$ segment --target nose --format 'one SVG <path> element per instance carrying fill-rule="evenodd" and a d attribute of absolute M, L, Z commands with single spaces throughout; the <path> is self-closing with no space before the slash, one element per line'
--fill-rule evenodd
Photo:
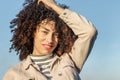
<path fill-rule="evenodd" d="M 53 35 L 51 34 L 49 34 L 46 39 L 46 40 L 48 43 L 52 43 L 53 41 Z"/>

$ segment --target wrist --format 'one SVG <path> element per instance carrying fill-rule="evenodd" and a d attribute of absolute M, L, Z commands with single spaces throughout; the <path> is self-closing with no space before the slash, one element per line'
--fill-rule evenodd
<path fill-rule="evenodd" d="M 55 4 L 51 6 L 52 9 L 60 15 L 64 10 L 65 9 L 61 7 Z"/>

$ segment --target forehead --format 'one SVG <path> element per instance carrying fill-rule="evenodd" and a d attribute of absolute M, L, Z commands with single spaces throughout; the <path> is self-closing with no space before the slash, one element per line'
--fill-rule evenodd
<path fill-rule="evenodd" d="M 40 24 L 44 25 L 47 24 L 55 24 L 55 21 L 47 19 L 43 19 L 45 20 L 42 20 Z"/>
<path fill-rule="evenodd" d="M 40 29 L 41 28 L 45 28 L 55 30 L 55 22 L 52 20 L 44 19 L 46 20 L 44 20 L 38 25 Z"/>

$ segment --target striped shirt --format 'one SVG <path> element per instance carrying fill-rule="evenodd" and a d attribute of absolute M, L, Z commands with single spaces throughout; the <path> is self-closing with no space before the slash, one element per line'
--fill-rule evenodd
<path fill-rule="evenodd" d="M 50 73 L 50 63 L 52 62 L 53 58 L 53 54 L 49 54 L 51 55 L 29 55 L 31 56 L 31 60 L 34 61 L 32 62 L 38 65 L 40 69 L 40 71 L 43 75 L 47 77 L 48 80 L 51 80 L 52 77 Z"/>

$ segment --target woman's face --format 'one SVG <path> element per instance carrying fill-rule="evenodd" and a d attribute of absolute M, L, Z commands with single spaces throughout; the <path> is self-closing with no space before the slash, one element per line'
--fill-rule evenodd
<path fill-rule="evenodd" d="M 34 35 L 34 43 L 33 54 L 36 55 L 44 55 L 52 53 L 55 48 L 57 47 L 58 41 L 58 34 L 55 29 L 55 23 L 56 22 L 52 21 L 43 20 L 37 28 L 37 29 Z"/>

